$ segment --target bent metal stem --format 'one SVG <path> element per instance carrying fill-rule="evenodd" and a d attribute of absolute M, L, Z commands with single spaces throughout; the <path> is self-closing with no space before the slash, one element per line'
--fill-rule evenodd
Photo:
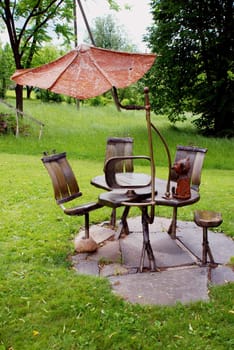
<path fill-rule="evenodd" d="M 145 100 L 145 106 L 134 105 L 130 105 L 124 106 L 120 103 L 117 92 L 117 88 L 113 87 L 113 95 L 115 102 L 120 108 L 128 110 L 146 110 L 146 119 L 148 135 L 148 142 L 151 161 L 151 180 L 152 178 L 151 187 L 152 188 L 151 195 L 151 202 L 148 203 L 148 205 L 151 205 L 151 213 L 149 219 L 149 223 L 153 221 L 154 216 L 155 196 L 155 165 L 153 149 L 152 134 L 152 128 L 156 132 L 163 144 L 166 151 L 168 162 L 168 176 L 165 195 L 166 199 L 170 197 L 170 181 L 171 163 L 172 165 L 170 152 L 166 141 L 160 132 L 156 127 L 151 121 L 150 112 L 149 90 L 148 86 L 144 88 Z M 146 204 L 147 203 L 142 203 L 141 206 Z"/>

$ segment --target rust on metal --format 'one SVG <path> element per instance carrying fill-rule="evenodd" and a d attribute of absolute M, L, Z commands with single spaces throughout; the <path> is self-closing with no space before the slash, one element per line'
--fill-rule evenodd
<path fill-rule="evenodd" d="M 186 157 L 175 162 L 172 168 L 178 176 L 177 181 L 177 186 L 174 193 L 173 194 L 174 197 L 180 199 L 189 199 L 191 196 L 190 186 L 191 178 L 188 174 L 190 169 L 190 161 L 189 157 Z"/>
<path fill-rule="evenodd" d="M 156 58 L 156 54 L 146 54 L 122 52 L 104 49 L 82 44 L 65 55 L 54 61 L 36 68 L 17 70 L 11 78 L 18 84 L 32 86 L 50 90 L 54 92 L 63 94 L 80 99 L 84 99 L 97 96 L 109 90 L 113 87 L 120 88 L 126 87 L 139 80 L 152 66 Z"/>

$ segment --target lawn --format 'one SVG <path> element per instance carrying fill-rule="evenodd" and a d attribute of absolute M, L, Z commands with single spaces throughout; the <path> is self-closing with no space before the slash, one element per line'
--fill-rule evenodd
<path fill-rule="evenodd" d="M 216 287 L 210 286 L 210 301 L 169 307 L 132 305 L 112 294 L 108 281 L 103 278 L 77 275 L 70 264 L 69 257 L 73 252 L 73 238 L 83 223 L 83 219 L 67 217 L 55 204 L 50 180 L 40 160 L 43 151 L 66 151 L 69 160 L 78 178 L 83 195 L 82 201 L 95 200 L 101 191 L 90 185 L 90 179 L 94 176 L 102 173 L 106 141 L 108 136 L 130 136 L 134 138 L 134 154 L 147 154 L 147 143 L 144 111 L 135 111 L 118 113 L 112 105 L 104 107 L 96 107 L 82 106 L 78 112 L 74 105 L 47 103 L 47 104 L 34 100 L 25 102 L 25 111 L 45 124 L 41 139 L 38 138 L 39 126 L 26 118 L 23 122 L 30 125 L 30 132 L 17 138 L 13 135 L 0 135 L 1 210 L 0 235 L 0 350 L 60 350 L 85 349 L 89 350 L 176 349 L 232 349 L 234 344 L 233 331 L 233 284 Z M 165 117 L 152 114 L 152 118 L 168 142 L 173 157 L 177 144 L 190 144 L 208 148 L 202 175 L 201 200 L 193 206 L 179 209 L 179 220 L 192 220 L 194 209 L 207 209 L 221 211 L 224 219 L 223 223 L 218 229 L 230 236 L 234 237 L 234 191 L 233 187 L 234 169 L 233 139 L 220 139 L 206 138 L 198 134 L 189 121 L 184 124 L 179 123 L 174 127 L 170 125 Z M 165 177 L 167 173 L 165 153 L 158 138 L 154 137 L 156 168 L 157 176 Z M 108 220 L 110 213 L 108 207 L 91 214 L 92 223 Z M 157 207 L 156 215 L 169 217 L 171 212 L 169 208 Z M 131 215 L 139 215 L 138 209 L 131 211 Z M 0 105 L 0 112 L 6 112 L 7 108 Z M 13 98 L 7 101 L 14 104 Z"/>

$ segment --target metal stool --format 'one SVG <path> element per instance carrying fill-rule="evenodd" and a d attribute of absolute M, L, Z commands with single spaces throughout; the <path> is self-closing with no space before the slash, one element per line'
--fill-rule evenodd
<path fill-rule="evenodd" d="M 202 264 L 205 265 L 207 264 L 207 255 L 209 255 L 210 261 L 212 264 L 216 264 L 215 263 L 210 247 L 209 248 L 208 235 L 207 228 L 210 227 L 215 227 L 219 226 L 222 222 L 223 221 L 222 217 L 220 213 L 211 211 L 203 210 L 198 210 L 194 212 L 194 220 L 197 225 L 203 228 L 203 240 L 202 247 L 203 245 L 202 258 Z"/>

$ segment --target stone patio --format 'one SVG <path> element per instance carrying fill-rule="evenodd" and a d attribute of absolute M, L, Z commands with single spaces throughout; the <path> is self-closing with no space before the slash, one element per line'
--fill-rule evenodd
<path fill-rule="evenodd" d="M 234 281 L 234 273 L 228 263 L 234 254 L 234 241 L 223 234 L 209 231 L 208 236 L 210 245 L 217 267 L 201 266 L 200 261 L 202 254 L 202 230 L 193 222 L 186 222 L 178 221 L 177 236 L 188 249 L 184 248 L 180 242 L 171 239 L 167 232 L 170 223 L 169 219 L 156 217 L 150 228 L 150 239 L 159 272 L 151 272 L 148 268 L 148 262 L 146 256 L 144 272 L 139 273 L 139 268 L 142 244 L 141 217 L 128 218 L 130 234 L 118 240 L 114 240 L 115 231 L 101 225 L 90 226 L 90 236 L 99 244 L 97 252 L 77 254 L 72 257 L 73 265 L 78 274 L 85 274 L 109 278 L 113 292 L 130 302 L 144 304 L 172 305 L 177 302 L 186 303 L 209 299 L 208 285 L 223 284 Z M 80 231 L 79 236 L 84 234 Z"/>

